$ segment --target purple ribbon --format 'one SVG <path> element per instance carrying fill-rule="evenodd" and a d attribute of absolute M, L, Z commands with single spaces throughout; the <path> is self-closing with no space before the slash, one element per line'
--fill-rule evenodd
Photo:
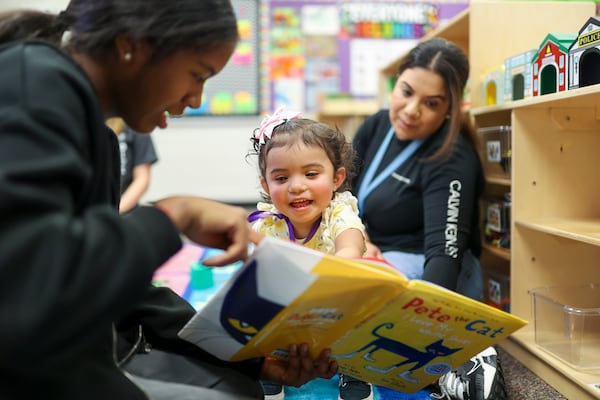
<path fill-rule="evenodd" d="M 257 210 L 249 214 L 248 221 L 252 223 L 259 219 L 269 217 L 274 217 L 285 220 L 288 228 L 289 237 L 291 241 L 296 241 L 296 240 L 292 224 L 288 217 L 281 213 L 275 213 L 261 210 Z M 303 240 L 302 244 L 305 244 L 310 241 L 317 231 L 321 221 L 320 217 L 311 228 L 307 237 Z"/>

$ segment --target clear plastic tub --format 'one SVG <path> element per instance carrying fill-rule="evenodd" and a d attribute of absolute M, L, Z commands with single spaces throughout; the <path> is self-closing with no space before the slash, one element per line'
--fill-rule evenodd
<path fill-rule="evenodd" d="M 600 284 L 586 284 L 588 285 L 570 286 L 542 287 L 529 290 L 532 299 L 535 334 L 535 342 L 543 349 L 551 353 L 575 369 L 587 370 L 592 369 L 600 369 Z"/>

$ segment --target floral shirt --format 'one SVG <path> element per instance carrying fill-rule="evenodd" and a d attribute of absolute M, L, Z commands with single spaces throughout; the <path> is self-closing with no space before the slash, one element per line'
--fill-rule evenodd
<path fill-rule="evenodd" d="M 336 193 L 329 206 L 323 211 L 321 223 L 314 235 L 307 243 L 302 244 L 308 247 L 330 254 L 335 254 L 335 240 L 338 235 L 347 229 L 354 228 L 360 230 L 364 236 L 365 228 L 358 214 L 357 200 L 350 192 L 346 192 Z M 266 236 L 288 239 L 290 238 L 288 227 L 286 220 L 273 215 L 269 215 L 258 219 L 252 225 L 253 229 Z M 276 214 L 280 213 L 271 203 L 260 202 L 256 205 L 258 210 Z"/>

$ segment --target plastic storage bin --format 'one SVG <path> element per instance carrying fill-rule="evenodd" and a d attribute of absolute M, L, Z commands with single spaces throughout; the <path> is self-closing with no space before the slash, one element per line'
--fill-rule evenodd
<path fill-rule="evenodd" d="M 600 369 L 600 284 L 587 284 L 589 285 L 546 287 L 533 289 L 528 292 L 532 296 L 533 313 L 534 317 L 535 341 L 541 348 L 551 353 L 575 369 L 587 370 L 592 369 Z"/>

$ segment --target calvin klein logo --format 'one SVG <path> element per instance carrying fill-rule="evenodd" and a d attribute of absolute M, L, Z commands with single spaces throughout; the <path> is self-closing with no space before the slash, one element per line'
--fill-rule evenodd
<path fill-rule="evenodd" d="M 448 204 L 447 213 L 447 218 L 445 232 L 445 253 L 452 258 L 458 258 L 458 245 L 457 241 L 458 231 L 458 224 L 460 201 L 462 185 L 459 180 L 452 180 L 449 185 L 449 195 L 447 203 Z"/>

